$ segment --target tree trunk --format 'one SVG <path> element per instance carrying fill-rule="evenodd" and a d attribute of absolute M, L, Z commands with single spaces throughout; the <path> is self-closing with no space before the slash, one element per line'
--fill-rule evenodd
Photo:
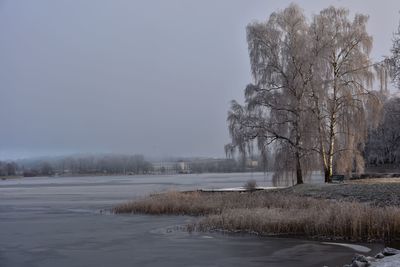
<path fill-rule="evenodd" d="M 323 166 L 324 174 L 325 180 L 324 178 L 325 183 L 328 183 L 329 181 L 330 176 L 329 173 L 329 169 L 328 162 L 325 150 L 325 148 L 322 142 L 322 136 L 320 133 L 320 139 L 321 139 L 320 143 L 321 151 L 321 155 Z"/>
<path fill-rule="evenodd" d="M 335 143 L 336 131 L 335 133 L 337 114 L 337 104 L 338 106 L 337 92 L 338 88 L 337 87 L 338 71 L 337 67 L 337 63 L 336 61 L 333 64 L 333 104 L 330 117 L 329 128 L 329 139 L 328 160 L 328 164 L 325 173 L 326 182 L 330 183 L 332 182 L 333 168 L 333 159 L 335 147 Z M 335 60 L 336 60 L 336 54 L 334 54 L 334 56 Z"/>
<path fill-rule="evenodd" d="M 331 183 L 332 182 L 333 168 L 333 153 L 330 153 L 329 156 L 329 163 L 327 171 L 328 171 L 328 183 Z M 332 150 L 333 152 L 333 147 Z"/>
<path fill-rule="evenodd" d="M 303 184 L 302 169 L 301 170 L 300 156 L 299 152 L 297 152 L 295 153 L 296 159 L 296 172 L 297 184 Z"/>
<path fill-rule="evenodd" d="M 333 159 L 335 147 L 335 129 L 336 119 L 336 115 L 334 112 L 331 116 L 330 127 L 329 139 L 328 158 L 327 167 L 325 173 L 325 177 L 327 178 L 326 182 L 329 183 L 333 182 L 332 181 L 333 169 Z"/>
<path fill-rule="evenodd" d="M 325 147 L 322 140 L 323 140 L 322 130 L 320 126 L 319 128 L 320 147 L 321 151 L 320 152 L 322 160 L 324 173 L 324 179 L 325 183 L 330 183 L 331 181 L 332 173 L 333 155 L 331 152 L 327 153 L 330 155 L 327 155 L 325 148 Z M 330 147 L 334 144 L 331 142 L 330 143 L 329 151 L 331 151 L 332 151 L 333 147 Z"/>
<path fill-rule="evenodd" d="M 330 183 L 331 181 L 331 177 L 332 177 L 330 173 L 329 168 L 324 168 L 325 183 Z"/>

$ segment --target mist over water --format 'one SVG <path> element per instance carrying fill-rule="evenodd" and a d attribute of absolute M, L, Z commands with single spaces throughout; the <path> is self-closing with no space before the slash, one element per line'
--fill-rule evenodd
<path fill-rule="evenodd" d="M 240 215 L 241 206 L 228 211 L 238 217 L 244 234 L 213 231 L 197 232 L 188 231 L 187 226 L 197 221 L 200 217 L 112 213 L 115 205 L 170 191 L 207 191 L 192 194 L 217 194 L 222 197 L 225 191 L 249 196 L 281 192 L 287 205 L 276 207 L 265 204 L 245 208 L 262 219 L 283 217 L 294 224 L 293 228 L 287 227 L 288 234 L 301 233 L 293 215 L 306 213 L 299 192 L 310 190 L 310 197 L 324 198 L 330 188 L 338 189 L 338 200 L 346 201 L 348 196 L 340 190 L 351 183 L 330 184 L 333 180 L 343 182 L 344 178 L 362 178 L 364 167 L 387 162 L 376 151 L 391 143 L 377 134 L 370 134 L 369 119 L 376 116 L 377 124 L 380 100 L 363 114 L 368 98 L 357 99 L 359 95 L 368 95 L 376 89 L 367 70 L 374 67 L 383 82 L 389 75 L 382 59 L 391 53 L 393 33 L 399 24 L 400 0 L 377 1 L 341 0 L 313 1 L 301 0 L 291 5 L 292 0 L 275 1 L 185 0 L 128 1 L 90 0 L 81 1 L 59 0 L 0 0 L 0 266 L 164 266 L 343 266 L 358 252 L 376 254 L 384 244 L 337 244 L 317 241 L 256 235 L 241 222 L 245 216 L 252 223 L 251 214 Z M 326 225 L 338 233 L 332 214 L 353 217 L 353 202 L 349 213 L 325 211 Z M 397 112 L 398 100 L 382 101 L 388 118 Z M 395 119 L 383 119 L 382 128 L 400 131 Z M 318 210 L 310 212 L 320 226 L 320 205 L 308 205 Z M 312 23 L 313 16 L 331 5 L 330 9 Z M 349 220 L 343 219 L 345 230 L 341 233 L 345 238 Z M 345 28 L 337 25 L 330 16 L 331 12 Z M 315 220 L 307 218 L 304 224 L 306 229 Z M 375 100 L 393 92 L 390 87 Z M 296 200 L 290 200 L 286 194 L 296 194 Z M 390 164 L 396 169 L 399 156 Z M 349 10 L 349 21 L 346 11 L 333 7 L 343 7 Z M 302 203 L 296 210 L 289 204 Z M 368 193 L 371 203 L 378 199 Z M 365 80 L 367 91 L 360 91 Z M 218 213 L 224 214 L 224 208 L 218 208 Z M 328 238 L 328 230 L 320 238 Z M 271 16 L 272 23 L 264 23 Z M 292 213 L 278 213 L 287 209 Z"/>
<path fill-rule="evenodd" d="M 290 2 L 246 1 L 200 1 L 194 2 L 178 1 L 93 1 L 77 2 L 42 0 L 33 2 L 5 0 L 0 3 L 0 94 L 0 120 L 2 124 L 0 135 L 0 159 L 11 159 L 25 157 L 79 153 L 125 153 L 144 154 L 148 156 L 224 156 L 223 145 L 229 142 L 226 120 L 226 115 L 231 99 L 243 100 L 243 89 L 251 80 L 247 48 L 245 26 L 255 20 L 264 21 L 272 11 L 286 7 Z M 323 2 L 297 1 L 309 16 L 330 4 L 347 7 L 353 12 L 370 14 L 369 31 L 374 37 L 373 57 L 377 60 L 388 54 L 392 36 L 398 22 L 399 1 L 385 1 L 384 5 L 374 1 L 333 1 Z"/>

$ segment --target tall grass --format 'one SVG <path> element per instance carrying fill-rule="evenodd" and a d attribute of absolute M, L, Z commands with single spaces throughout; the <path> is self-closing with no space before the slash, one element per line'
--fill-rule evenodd
<path fill-rule="evenodd" d="M 190 227 L 201 231 L 220 230 L 254 232 L 267 235 L 275 234 L 296 235 L 329 239 L 345 239 L 357 241 L 389 240 L 400 239 L 400 208 L 394 207 L 376 207 L 364 203 L 335 201 L 296 196 L 275 192 L 263 192 L 243 193 L 233 192 L 215 193 L 193 192 L 188 193 L 180 192 L 170 192 L 164 194 L 154 195 L 139 201 L 119 205 L 112 210 L 116 213 L 137 213 L 160 214 L 193 215 L 206 215 L 193 226 Z"/>

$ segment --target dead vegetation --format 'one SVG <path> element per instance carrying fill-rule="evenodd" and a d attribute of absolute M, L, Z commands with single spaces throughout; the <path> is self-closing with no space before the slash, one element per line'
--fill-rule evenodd
<path fill-rule="evenodd" d="M 257 189 L 257 183 L 255 179 L 251 179 L 247 181 L 244 185 L 244 187 L 246 190 L 253 191 Z"/>
<path fill-rule="evenodd" d="M 274 192 L 265 192 L 259 191 L 250 193 L 227 192 L 221 193 L 191 192 L 171 192 L 154 195 L 139 201 L 119 205 L 112 210 L 116 213 L 131 213 L 164 214 L 204 216 L 188 228 L 203 231 L 221 230 L 232 231 L 254 232 L 264 235 L 294 235 L 326 239 L 343 239 L 357 241 L 395 240 L 400 238 L 400 207 L 378 207 L 365 203 L 318 199 Z"/>

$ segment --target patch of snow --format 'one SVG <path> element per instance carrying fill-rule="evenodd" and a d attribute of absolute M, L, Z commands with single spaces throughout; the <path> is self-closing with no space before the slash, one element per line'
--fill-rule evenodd
<path fill-rule="evenodd" d="M 346 247 L 347 247 L 354 250 L 358 252 L 367 253 L 371 251 L 371 249 L 367 247 L 359 245 L 353 244 L 344 243 L 326 242 L 322 242 L 322 244 L 333 245 L 341 246 Z"/>
<path fill-rule="evenodd" d="M 247 191 L 249 190 L 244 187 L 235 187 L 231 188 L 227 188 L 211 189 L 201 189 L 201 191 L 208 192 L 234 192 Z M 277 189 L 286 188 L 284 187 L 257 187 L 254 189 L 259 190 L 266 190 Z"/>
<path fill-rule="evenodd" d="M 371 263 L 370 267 L 399 267 L 400 265 L 400 254 L 399 254 L 392 256 L 388 256 L 384 258 L 379 260 L 376 262 Z"/>

